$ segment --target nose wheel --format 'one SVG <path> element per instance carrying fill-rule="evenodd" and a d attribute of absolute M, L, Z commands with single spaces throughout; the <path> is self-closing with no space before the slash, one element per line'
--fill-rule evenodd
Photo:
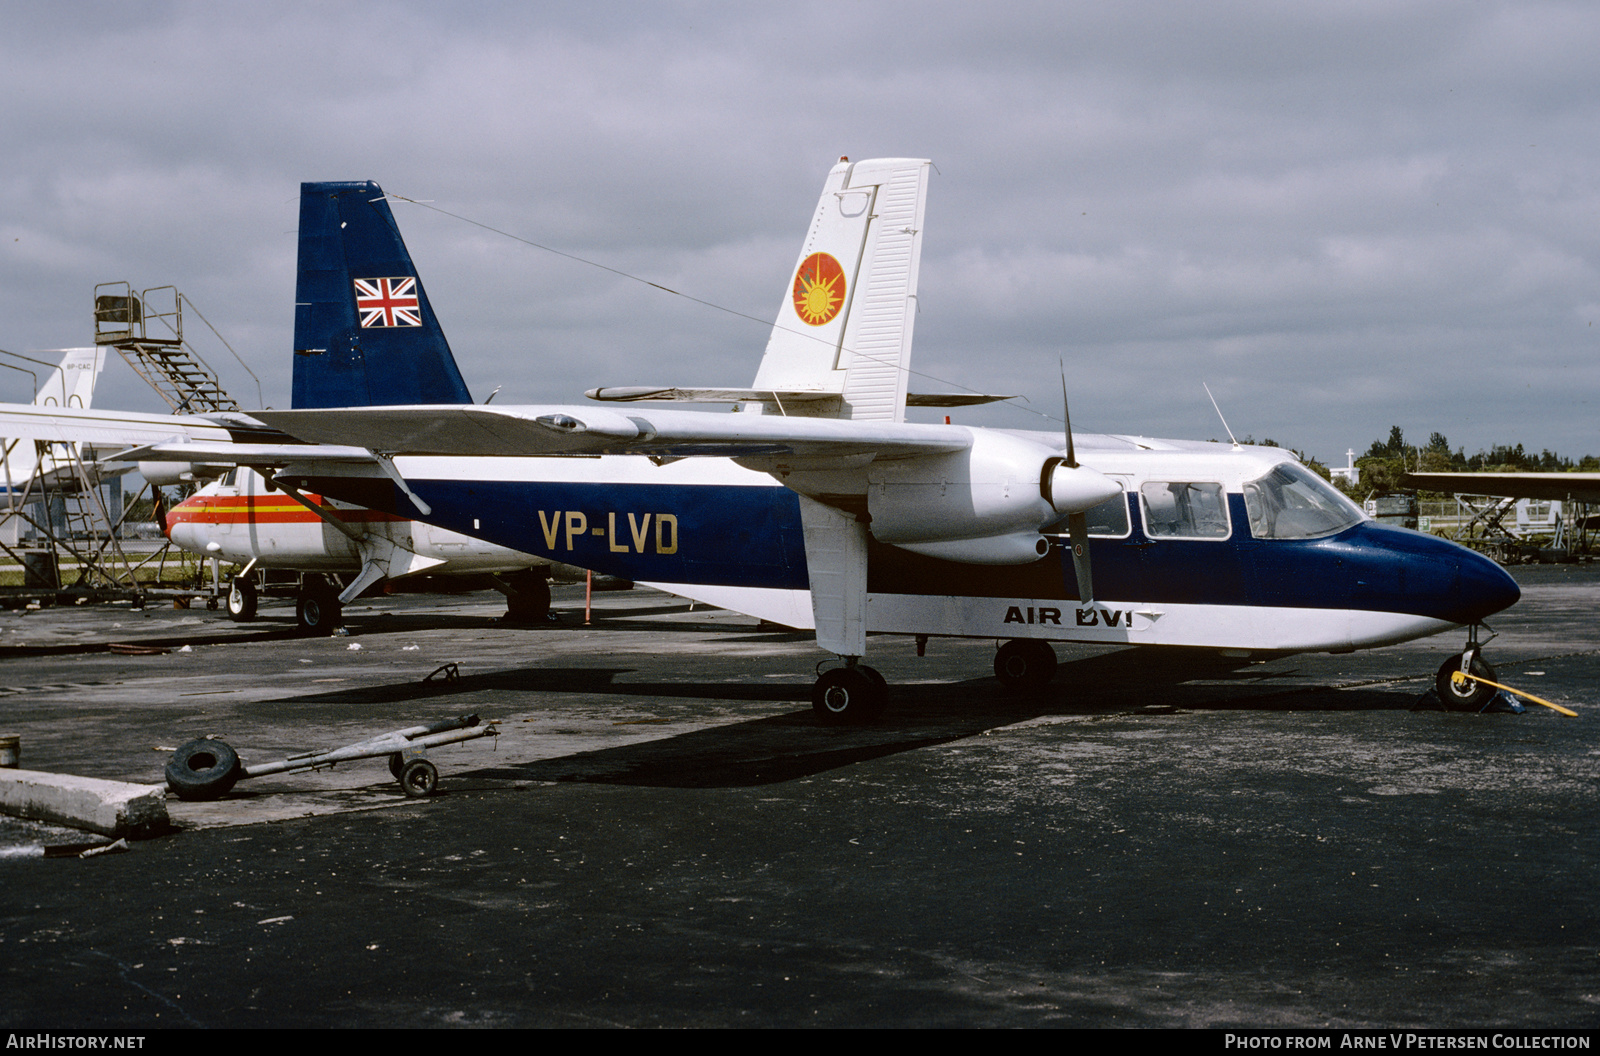
<path fill-rule="evenodd" d="M 1473 679 L 1455 680 L 1455 673 L 1463 673 L 1492 681 L 1499 681 L 1494 668 L 1483 660 L 1475 648 L 1453 656 L 1442 664 L 1436 675 L 1436 691 L 1446 710 L 1476 712 L 1483 710 L 1499 691 L 1495 688 Z"/>

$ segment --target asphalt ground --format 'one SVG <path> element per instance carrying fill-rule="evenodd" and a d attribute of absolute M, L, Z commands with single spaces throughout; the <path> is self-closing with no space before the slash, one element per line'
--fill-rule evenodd
<path fill-rule="evenodd" d="M 1570 566 L 1519 570 L 1524 600 L 1497 620 L 1488 654 L 1504 681 L 1579 712 L 1471 715 L 1413 709 L 1460 634 L 1372 652 L 1226 665 L 1187 656 L 1063 646 L 1056 682 L 1036 695 L 1008 695 L 991 676 L 993 641 L 934 640 L 920 659 L 910 639 L 874 638 L 870 658 L 893 687 L 883 721 L 860 729 L 819 727 L 808 705 L 817 650 L 810 639 L 648 591 L 596 594 L 594 623 L 583 625 L 581 589 L 557 588 L 558 624 L 504 625 L 498 595 L 376 598 L 347 609 L 348 638 L 295 639 L 288 608 L 264 606 L 262 621 L 234 626 L 217 612 L 111 606 L 0 614 L 0 732 L 21 734 L 23 767 L 155 784 L 172 746 L 212 733 L 256 764 L 470 711 L 500 721 L 501 737 L 437 751 L 439 794 L 407 801 L 380 759 L 243 782 L 220 804 L 169 804 L 180 831 L 93 859 L 39 857 L 39 846 L 84 838 L 14 821 L 0 825 L 0 1023 L 12 1029 L 146 1029 L 154 1027 L 676 1026 L 1593 1027 L 1600 1024 L 1600 781 L 1600 569 Z M 166 654 L 128 657 L 104 651 L 110 641 L 164 645 Z M 421 680 L 446 662 L 458 664 L 459 681 Z"/>

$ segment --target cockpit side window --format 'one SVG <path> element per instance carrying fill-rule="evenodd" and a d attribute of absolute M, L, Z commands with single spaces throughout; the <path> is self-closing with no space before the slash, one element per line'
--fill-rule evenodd
<path fill-rule="evenodd" d="M 1252 536 L 1257 539 L 1308 539 L 1334 534 L 1366 518 L 1358 507 L 1315 473 L 1296 463 L 1286 462 L 1276 466 L 1264 476 L 1243 486 L 1243 490 Z"/>
<path fill-rule="evenodd" d="M 1146 533 L 1153 538 L 1184 538 L 1223 539 L 1229 536 L 1230 528 L 1225 491 L 1221 484 L 1209 482 L 1146 482 L 1140 489 Z"/>
<path fill-rule="evenodd" d="M 1093 507 L 1086 512 L 1087 530 L 1089 536 L 1123 538 L 1130 534 L 1128 505 L 1125 493 L 1120 491 L 1117 495 Z"/>

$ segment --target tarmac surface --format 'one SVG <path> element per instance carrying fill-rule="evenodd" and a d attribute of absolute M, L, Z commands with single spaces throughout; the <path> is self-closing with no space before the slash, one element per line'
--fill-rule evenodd
<path fill-rule="evenodd" d="M 439 794 L 405 800 L 381 759 L 243 782 L 219 804 L 168 803 L 180 831 L 91 859 L 41 857 L 39 848 L 90 837 L 0 820 L 0 1022 L 13 1029 L 304 1026 L 729 1026 L 1594 1027 L 1600 1024 L 1600 638 L 1600 568 L 1562 566 L 1516 570 L 1524 600 L 1497 620 L 1487 655 L 1504 681 L 1579 712 L 1575 720 L 1533 704 L 1523 716 L 1412 710 L 1462 634 L 1363 653 L 1230 665 L 1195 657 L 1058 645 L 1063 667 L 1043 693 L 1008 695 L 991 676 L 993 641 L 933 640 L 921 659 L 909 639 L 874 638 L 869 659 L 891 682 L 890 710 L 872 727 L 819 727 L 808 706 L 817 649 L 810 638 L 643 590 L 596 595 L 594 623 L 583 625 L 581 589 L 557 588 L 558 623 L 525 628 L 502 623 L 499 595 L 373 598 L 346 610 L 349 637 L 295 639 L 290 609 L 264 605 L 261 621 L 234 626 L 221 613 L 118 606 L 0 613 L 0 732 L 22 735 L 22 767 L 157 784 L 172 747 L 214 733 L 257 764 L 471 711 L 500 721 L 501 736 L 438 750 Z M 107 653 L 112 641 L 166 646 L 160 656 Z M 459 664 L 460 681 L 421 680 L 445 663 Z"/>

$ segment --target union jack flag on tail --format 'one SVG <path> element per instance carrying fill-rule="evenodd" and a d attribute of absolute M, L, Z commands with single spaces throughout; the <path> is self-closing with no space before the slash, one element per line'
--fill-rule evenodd
<path fill-rule="evenodd" d="M 357 309 L 361 327 L 418 327 L 422 325 L 419 299 L 414 277 L 395 278 L 353 279 Z"/>

